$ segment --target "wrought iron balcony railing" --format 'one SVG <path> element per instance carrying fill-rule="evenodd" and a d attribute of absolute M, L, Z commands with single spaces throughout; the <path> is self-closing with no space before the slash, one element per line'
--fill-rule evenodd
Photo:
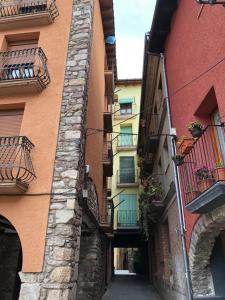
<path fill-rule="evenodd" d="M 220 195 L 221 185 L 223 189 L 225 182 L 225 135 L 224 126 L 222 123 L 221 125 L 209 126 L 204 130 L 202 134 L 194 143 L 187 154 L 184 156 L 182 165 L 179 168 L 183 198 L 186 206 L 190 208 L 191 212 L 205 212 L 222 204 L 221 203 Z M 214 186 L 216 190 L 212 190 Z M 194 205 L 192 209 L 192 204 Z"/>
<path fill-rule="evenodd" d="M 103 166 L 105 174 L 107 177 L 111 177 L 113 173 L 113 156 L 112 145 L 112 141 L 105 141 L 103 147 Z"/>
<path fill-rule="evenodd" d="M 23 15 L 32 15 L 39 14 L 45 12 L 49 13 L 51 17 L 52 21 L 59 15 L 55 0 L 1 0 L 0 3 L 0 19 L 12 17 L 17 17 Z"/>
<path fill-rule="evenodd" d="M 34 146 L 27 137 L 23 136 L 17 136 L 15 137 L 0 137 L 0 188 L 2 182 L 18 182 L 27 185 L 36 177 L 35 174 L 30 154 L 31 151 Z"/>
<path fill-rule="evenodd" d="M 130 109 L 122 110 L 120 108 L 120 104 L 115 104 L 113 110 L 113 114 L 115 119 L 117 118 L 121 118 L 125 117 L 124 118 L 130 115 L 134 115 L 137 114 L 137 105 L 133 103 Z"/>
<path fill-rule="evenodd" d="M 117 147 L 122 148 L 136 147 L 137 145 L 137 137 L 136 135 L 128 134 L 120 134 L 117 139 Z"/>
<path fill-rule="evenodd" d="M 135 210 L 119 210 L 117 213 L 117 227 L 137 227 L 138 225 L 138 212 Z"/>
<path fill-rule="evenodd" d="M 4 52 L 0 52 L 0 83 L 6 81 L 10 81 L 12 82 L 17 80 L 24 81 L 22 80 L 36 79 L 43 89 L 50 83 L 50 77 L 48 72 L 47 63 L 47 59 L 42 49 L 39 46 L 38 48 L 34 48 L 19 50 Z"/>
<path fill-rule="evenodd" d="M 127 169 L 122 169 L 117 171 L 117 185 L 138 185 L 138 171 L 136 169 L 132 168 L 125 168 Z"/>

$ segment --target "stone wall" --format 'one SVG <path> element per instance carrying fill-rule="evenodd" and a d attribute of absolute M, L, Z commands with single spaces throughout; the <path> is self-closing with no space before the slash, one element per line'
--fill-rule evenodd
<path fill-rule="evenodd" d="M 225 229 L 225 205 L 218 208 L 207 214 L 201 216 L 197 222 L 193 230 L 191 239 L 189 252 L 190 268 L 191 273 L 192 277 L 193 290 L 195 296 L 199 296 L 214 295 L 214 289 L 211 272 L 209 267 L 210 263 L 210 259 L 214 245 L 216 237 L 218 237 L 221 231 Z"/>
<path fill-rule="evenodd" d="M 84 180 L 84 154 L 87 99 L 90 47 L 92 32 L 92 21 L 94 0 L 74 0 L 67 61 L 65 76 L 64 90 L 62 99 L 60 124 L 58 136 L 52 191 L 46 240 L 45 257 L 43 269 L 42 273 L 20 273 L 22 283 L 20 296 L 20 300 L 27 300 L 46 299 L 51 300 L 75 299 L 77 283 L 82 210 L 79 205 L 82 200 L 81 194 L 82 184 Z"/>
<path fill-rule="evenodd" d="M 91 233 L 87 233 L 83 232 L 81 236 L 80 256 L 79 267 L 78 285 L 77 294 L 76 300 L 100 300 L 103 294 L 104 288 L 105 277 L 104 262 L 105 261 L 104 256 L 105 255 L 103 238 L 99 232 L 96 230 Z"/>

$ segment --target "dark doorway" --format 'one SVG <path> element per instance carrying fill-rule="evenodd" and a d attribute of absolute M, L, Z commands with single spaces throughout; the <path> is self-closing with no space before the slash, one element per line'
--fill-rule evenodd
<path fill-rule="evenodd" d="M 15 300 L 19 299 L 19 295 L 21 283 L 18 273 L 22 270 L 22 253 L 20 240 L 18 235 L 15 229 L 9 221 L 0 215 L 0 300 Z"/>
<path fill-rule="evenodd" d="M 210 261 L 211 274 L 212 274 L 214 289 L 216 297 L 217 296 L 225 296 L 225 284 L 224 286 L 225 280 L 225 231 L 221 231 L 220 235 L 219 236 L 215 241 L 214 247 L 212 253 Z"/>

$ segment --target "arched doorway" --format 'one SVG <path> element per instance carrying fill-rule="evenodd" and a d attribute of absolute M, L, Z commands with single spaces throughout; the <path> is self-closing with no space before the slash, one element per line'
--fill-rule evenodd
<path fill-rule="evenodd" d="M 225 297 L 225 290 L 224 286 L 225 280 L 225 213 L 225 206 L 222 206 L 205 215 L 201 216 L 197 222 L 192 232 L 192 238 L 191 238 L 189 255 L 190 261 L 190 268 L 192 279 L 193 290 L 195 296 L 220 296 Z"/>
<path fill-rule="evenodd" d="M 18 274 L 21 270 L 22 266 L 22 256 L 21 245 L 19 237 L 15 229 L 11 223 L 7 219 L 0 215 L 0 299 L 3 300 L 9 300 L 7 299 L 17 300 L 19 297 L 20 288 L 21 282 Z"/>

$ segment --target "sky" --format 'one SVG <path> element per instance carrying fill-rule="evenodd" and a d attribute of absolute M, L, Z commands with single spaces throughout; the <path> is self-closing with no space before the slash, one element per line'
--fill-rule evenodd
<path fill-rule="evenodd" d="M 118 79 L 141 78 L 142 76 L 143 57 L 144 49 L 144 38 L 146 32 L 150 31 L 152 19 L 154 11 L 155 4 L 156 0 L 114 0 L 114 13 L 115 17 L 116 37 L 117 57 Z"/>

